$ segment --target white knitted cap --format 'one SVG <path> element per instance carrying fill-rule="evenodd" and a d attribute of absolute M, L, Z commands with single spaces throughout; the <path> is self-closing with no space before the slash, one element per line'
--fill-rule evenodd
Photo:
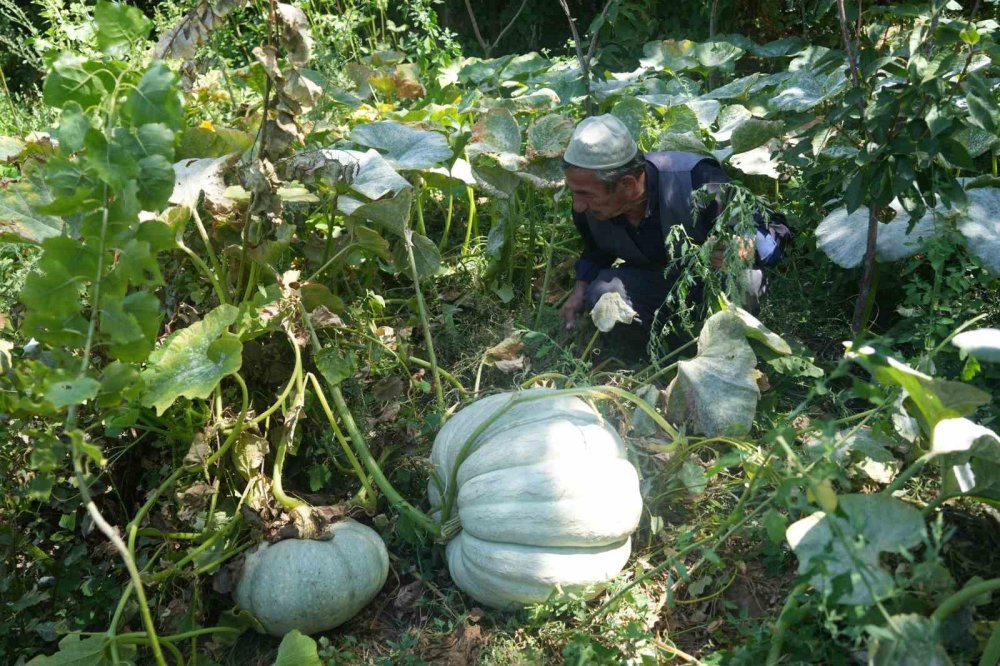
<path fill-rule="evenodd" d="M 620 167 L 634 158 L 638 151 L 637 145 L 626 126 L 615 116 L 607 114 L 587 118 L 580 122 L 575 129 L 564 155 L 565 161 L 574 166 L 587 169 L 599 170 Z"/>

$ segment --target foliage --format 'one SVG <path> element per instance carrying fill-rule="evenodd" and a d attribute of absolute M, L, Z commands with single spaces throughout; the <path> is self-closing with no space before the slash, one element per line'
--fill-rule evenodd
<path fill-rule="evenodd" d="M 695 657 L 704 663 L 848 662 L 865 649 L 875 664 L 920 657 L 970 664 L 985 651 L 995 619 L 996 536 L 983 509 L 998 501 L 995 330 L 1000 323 L 994 228 L 997 104 L 996 24 L 939 2 L 848 15 L 850 52 L 843 51 L 831 3 L 698 3 L 694 8 L 616 2 L 584 32 L 602 44 L 587 79 L 563 45 L 568 35 L 558 8 L 529 5 L 500 45 L 514 52 L 494 59 L 463 57 L 446 25 L 465 9 L 451 2 L 195 3 L 164 5 L 153 23 L 133 6 L 46 1 L 24 57 L 44 62 L 43 105 L 0 123 L 0 222 L 4 236 L 0 337 L 0 456 L 8 482 L 0 508 L 0 652 L 13 663 L 359 663 L 519 662 L 646 663 Z M 458 406 L 487 392 L 535 386 L 564 389 L 593 401 L 626 441 L 645 504 L 630 564 L 594 605 L 567 594 L 511 615 L 480 611 L 445 575 L 446 524 L 421 509 L 431 439 Z M 708 242 L 698 245 L 679 231 L 672 255 L 682 278 L 653 341 L 650 367 L 614 366 L 614 347 L 597 334 L 584 346 L 555 317 L 577 248 L 558 160 L 587 99 L 632 127 L 643 149 L 684 149 L 715 156 L 733 177 L 714 202 L 723 210 Z M 349 512 L 385 535 L 398 579 L 357 620 L 315 641 L 292 631 L 280 642 L 252 634 L 253 619 L 229 599 L 242 553 L 254 542 L 315 535 Z M 771 208 L 787 212 L 800 238 L 772 279 L 774 295 L 758 321 L 738 307 L 745 238 Z M 880 271 L 868 328 L 842 354 L 846 315 L 873 218 Z M 490 34 L 518 8 L 485 6 L 478 17 Z M 678 312 L 699 282 L 706 284 L 705 315 Z M 572 4 L 583 26 L 599 11 Z M 699 332 L 696 354 L 675 338 Z"/>

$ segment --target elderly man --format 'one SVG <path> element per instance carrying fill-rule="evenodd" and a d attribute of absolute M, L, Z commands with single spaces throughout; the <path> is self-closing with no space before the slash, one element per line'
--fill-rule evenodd
<path fill-rule="evenodd" d="M 711 158 L 691 153 L 671 152 L 641 153 L 624 123 L 609 114 L 584 119 L 576 127 L 563 158 L 565 181 L 573 196 L 573 220 L 584 241 L 584 250 L 576 265 L 576 286 L 559 313 L 568 328 L 572 328 L 578 314 L 593 307 L 600 296 L 611 291 L 617 292 L 636 310 L 640 324 L 647 330 L 677 276 L 675 271 L 666 271 L 669 257 L 664 238 L 674 225 L 682 225 L 697 244 L 705 241 L 719 212 L 719 202 L 714 200 L 700 210 L 697 219 L 692 219 L 692 193 L 703 186 L 728 180 L 718 163 Z M 783 246 L 790 234 L 784 225 L 759 222 L 756 241 L 757 264 L 771 265 L 780 258 Z"/>

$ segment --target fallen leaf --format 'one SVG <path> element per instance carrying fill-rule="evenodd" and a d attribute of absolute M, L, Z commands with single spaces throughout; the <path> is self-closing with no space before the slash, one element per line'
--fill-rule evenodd
<path fill-rule="evenodd" d="M 600 297 L 591 312 L 591 317 L 598 330 L 604 333 L 611 331 L 617 323 L 631 324 L 638 313 L 625 302 L 621 295 L 615 292 L 608 292 Z"/>

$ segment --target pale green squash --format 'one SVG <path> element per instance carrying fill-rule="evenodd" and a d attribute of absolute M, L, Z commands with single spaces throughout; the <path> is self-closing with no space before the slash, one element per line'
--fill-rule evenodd
<path fill-rule="evenodd" d="M 624 445 L 615 431 L 583 401 L 574 397 L 557 397 L 516 405 L 479 435 L 473 451 L 461 464 L 457 474 L 457 512 L 463 531 L 446 546 L 450 573 L 460 588 L 482 604 L 507 609 L 546 600 L 554 590 L 593 597 L 619 573 L 630 555 L 630 534 L 637 528 L 642 506 L 637 473 L 627 458 Z M 512 394 L 499 394 L 482 399 L 460 411 L 439 432 L 430 457 L 438 478 L 446 487 L 462 446 L 476 428 L 508 402 Z M 432 477 L 429 492 L 432 507 L 440 509 L 443 494 Z"/>
<path fill-rule="evenodd" d="M 290 539 L 271 544 L 263 543 L 247 556 L 234 596 L 239 606 L 259 619 L 266 631 L 274 636 L 281 636 L 294 629 L 310 634 L 332 629 L 353 617 L 375 597 L 386 581 L 389 564 L 388 553 L 380 536 L 368 527 L 348 518 L 331 526 L 325 540 Z"/>

